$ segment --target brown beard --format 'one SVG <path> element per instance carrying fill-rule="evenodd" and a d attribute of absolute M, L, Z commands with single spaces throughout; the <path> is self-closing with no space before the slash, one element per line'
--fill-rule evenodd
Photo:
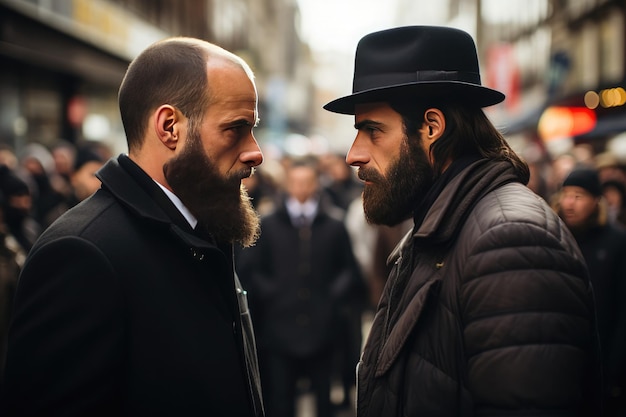
<path fill-rule="evenodd" d="M 363 204 L 366 220 L 371 224 L 378 224 L 393 226 L 398 224 L 410 217 L 417 204 L 418 198 L 422 195 L 431 187 L 433 180 L 433 170 L 425 153 L 419 145 L 419 139 L 414 137 L 410 140 L 406 135 L 402 142 L 398 159 L 392 162 L 386 174 L 383 175 L 374 169 L 368 168 L 360 168 L 358 172 L 359 179 L 370 182 L 365 185 L 363 193 Z"/>
<path fill-rule="evenodd" d="M 173 191 L 196 218 L 202 231 L 213 235 L 218 241 L 234 243 L 238 242 L 245 247 L 252 246 L 260 235 L 260 223 L 259 216 L 252 206 L 249 196 L 241 183 L 241 178 L 251 175 L 251 169 L 247 168 L 227 177 L 222 176 L 215 165 L 205 153 L 198 135 L 191 131 L 185 148 L 180 154 L 169 161 L 163 166 L 164 175 Z"/>

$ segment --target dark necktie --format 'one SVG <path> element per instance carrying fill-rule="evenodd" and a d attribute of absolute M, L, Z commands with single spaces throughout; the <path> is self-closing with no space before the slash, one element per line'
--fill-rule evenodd
<path fill-rule="evenodd" d="M 305 214 L 300 214 L 296 219 L 295 223 L 296 227 L 301 228 L 307 227 L 309 222 Z"/>

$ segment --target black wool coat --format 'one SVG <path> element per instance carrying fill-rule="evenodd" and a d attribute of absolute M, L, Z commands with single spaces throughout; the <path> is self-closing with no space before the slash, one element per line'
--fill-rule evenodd
<path fill-rule="evenodd" d="M 254 341 L 245 298 L 233 269 L 232 245 L 216 245 L 196 235 L 160 188 L 125 155 L 110 161 L 97 174 L 104 185 L 94 195 L 62 216 L 43 234 L 30 253 L 19 281 L 9 339 L 3 407 L 5 416 L 263 416 Z"/>

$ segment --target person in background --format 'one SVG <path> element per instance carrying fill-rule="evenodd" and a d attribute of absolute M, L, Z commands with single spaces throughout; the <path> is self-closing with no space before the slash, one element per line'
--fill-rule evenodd
<path fill-rule="evenodd" d="M 615 179 L 610 179 L 602 182 L 602 193 L 607 203 L 608 219 L 611 223 L 619 225 L 622 227 L 626 227 L 626 185 L 622 181 Z"/>
<path fill-rule="evenodd" d="M 481 85 L 476 47 L 469 33 L 450 27 L 406 26 L 371 33 L 360 40 L 356 50 L 352 94 L 326 103 L 325 110 L 353 116 L 356 135 L 345 161 L 358 168 L 358 177 L 364 182 L 363 205 L 368 222 L 392 226 L 412 218 L 414 226 L 389 257 L 392 267 L 358 366 L 357 413 L 358 417 L 514 415 L 553 416 L 598 415 L 585 401 L 598 380 L 587 377 L 592 374 L 595 351 L 593 298 L 584 259 L 566 226 L 544 201 L 526 186 L 530 171 L 485 115 L 483 108 L 504 101 L 504 94 Z"/>
<path fill-rule="evenodd" d="M 30 252 L 18 282 L 11 324 L 0 412 L 1 416 L 213 416 L 264 417 L 254 337 L 245 294 L 236 276 L 233 263 L 233 244 L 252 245 L 259 233 L 259 219 L 240 183 L 264 158 L 252 131 L 259 121 L 257 92 L 251 68 L 239 57 L 211 43 L 191 38 L 175 37 L 154 43 L 138 55 L 128 67 L 119 91 L 119 105 L 129 151 L 109 160 L 96 174 L 103 186 L 91 197 L 70 209 L 42 234 Z"/>
<path fill-rule="evenodd" d="M 624 168 L 620 163 L 620 162 L 613 152 L 609 151 L 605 151 L 596 155 L 594 159 L 594 165 L 597 170 L 601 183 L 610 180 L 615 180 L 623 182 L 621 183 L 626 183 L 626 172 Z"/>
<path fill-rule="evenodd" d="M 0 141 L 0 165 L 6 165 L 9 169 L 14 170 L 18 169 L 19 162 L 14 150 L 13 147 L 7 144 Z"/>
<path fill-rule="evenodd" d="M 346 213 L 351 203 L 360 197 L 363 187 L 356 177 L 351 167 L 345 161 L 344 157 L 334 153 L 328 153 L 320 158 L 322 173 L 321 177 L 322 187 L 325 193 L 327 193 L 334 205 L 342 209 Z"/>
<path fill-rule="evenodd" d="M 367 307 L 371 307 L 376 305 L 378 298 L 372 303 L 372 293 L 373 289 L 376 285 L 373 274 L 374 256 L 375 246 L 378 234 L 377 226 L 368 223 L 363 212 L 362 200 L 359 196 L 350 205 L 345 215 L 344 223 L 349 234 L 353 251 L 361 272 L 362 277 L 365 281 L 368 294 Z"/>
<path fill-rule="evenodd" d="M 4 373 L 4 368 L 7 344 L 7 338 L 14 296 L 19 274 L 26 258 L 26 252 L 15 238 L 10 232 L 4 220 L 3 212 L 4 202 L 4 196 L 0 191 L 0 392 L 2 389 L 2 381 Z"/>
<path fill-rule="evenodd" d="M 0 191 L 3 197 L 1 205 L 3 217 L 3 222 L 9 232 L 19 244 L 24 253 L 28 253 L 41 233 L 43 228 L 36 220 L 32 214 L 33 210 L 33 201 L 30 189 L 27 184 L 15 171 L 4 165 L 0 165 Z"/>
<path fill-rule="evenodd" d="M 358 360 L 362 344 L 362 314 L 368 306 L 368 278 L 357 253 L 370 237 L 367 228 L 357 226 L 359 238 L 354 238 L 351 234 L 351 242 L 363 279 L 361 285 L 352 292 L 349 300 L 347 299 L 344 308 L 344 331 L 338 332 L 338 347 L 336 362 L 336 371 L 341 382 L 342 394 L 342 401 L 338 408 L 343 410 L 352 408 L 352 392 L 356 382 L 354 370 L 355 364 Z M 333 204 L 342 210 L 345 225 L 350 235 L 350 223 L 356 219 L 347 217 L 356 215 L 350 212 L 350 208 L 356 200 L 360 200 L 363 187 L 356 177 L 354 171 L 345 161 L 344 157 L 336 153 L 327 153 L 320 157 L 321 172 L 320 179 L 322 190 L 330 199 Z"/>
<path fill-rule="evenodd" d="M 54 159 L 51 152 L 47 148 L 40 144 L 36 143 L 29 143 L 20 153 L 20 173 L 22 173 L 30 189 L 33 202 L 33 216 L 38 223 L 44 228 L 48 226 L 69 208 L 65 201 L 64 189 L 58 187 L 62 186 L 62 178 L 56 171 Z"/>
<path fill-rule="evenodd" d="M 606 416 L 623 416 L 626 410 L 626 302 L 626 231 L 608 221 L 606 202 L 603 197 L 601 184 L 597 170 L 589 168 L 575 168 L 564 181 L 555 209 L 574 235 L 588 266 L 596 303 L 598 328 L 602 351 L 605 394 Z"/>
<path fill-rule="evenodd" d="M 56 180 L 55 189 L 59 190 L 67 202 L 73 199 L 73 189 L 71 183 L 71 177 L 74 171 L 77 153 L 77 147 L 72 143 L 63 140 L 52 147 L 51 152 L 54 161 L 54 165 L 57 175 L 55 176 Z"/>
<path fill-rule="evenodd" d="M 101 154 L 87 146 L 83 146 L 78 149 L 77 155 L 70 179 L 70 183 L 73 191 L 71 202 L 72 206 L 82 201 L 97 191 L 102 184 L 95 174 L 103 166 L 106 161 Z"/>
<path fill-rule="evenodd" d="M 257 169 L 254 175 L 244 179 L 243 183 L 250 197 L 255 210 L 262 216 L 273 211 L 278 200 L 281 187 L 277 178 L 283 176 L 282 167 L 277 161 L 268 161 L 263 164 L 262 168 Z"/>
<path fill-rule="evenodd" d="M 274 212 L 262 218 L 262 233 L 256 245 L 242 251 L 237 269 L 248 290 L 258 335 L 263 383 L 268 413 L 271 417 L 294 417 L 298 381 L 307 377 L 315 394 L 317 417 L 329 417 L 333 415 L 330 394 L 334 355 L 341 325 L 345 323 L 341 316 L 352 292 L 360 281 L 359 271 L 352 251 L 348 234 L 342 220 L 342 211 L 322 199 L 317 166 L 310 160 L 295 160 L 286 170 L 286 195 Z M 359 358 L 354 358 L 354 366 Z"/>

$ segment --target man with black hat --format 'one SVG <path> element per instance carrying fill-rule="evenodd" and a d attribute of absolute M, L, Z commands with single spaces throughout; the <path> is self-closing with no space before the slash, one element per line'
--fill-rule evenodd
<path fill-rule="evenodd" d="M 453 28 L 416 26 L 395 28 L 370 34 L 360 40 L 356 51 L 353 93 L 328 103 L 324 108 L 333 112 L 354 115 L 357 132 L 346 162 L 358 168 L 358 177 L 365 182 L 363 205 L 369 223 L 393 225 L 412 217 L 415 225 L 388 258 L 394 265 L 378 307 L 358 369 L 357 414 L 361 416 L 580 415 L 599 415 L 594 411 L 585 410 L 588 388 L 585 384 L 593 357 L 593 301 L 584 260 L 568 229 L 546 203 L 526 187 L 530 171 L 481 110 L 504 100 L 504 94 L 481 85 L 475 44 L 469 34 Z"/>
<path fill-rule="evenodd" d="M 564 181 L 558 197 L 556 210 L 575 237 L 587 264 L 594 291 L 598 328 L 602 350 L 606 416 L 626 416 L 626 305 L 624 301 L 626 297 L 626 233 L 622 228 L 612 225 L 608 220 L 606 203 L 602 196 L 602 188 L 597 170 L 589 168 L 577 168 L 570 173 Z"/>

